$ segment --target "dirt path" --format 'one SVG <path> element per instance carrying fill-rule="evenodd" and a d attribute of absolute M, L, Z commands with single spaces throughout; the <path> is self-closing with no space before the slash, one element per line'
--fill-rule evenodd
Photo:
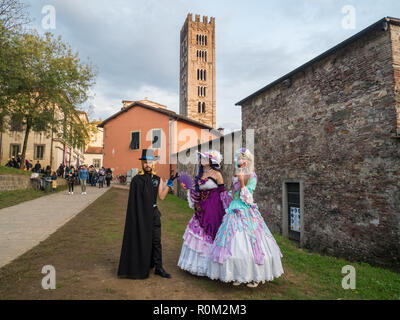
<path fill-rule="evenodd" d="M 281 291 L 302 281 L 301 277 L 286 272 L 281 278 L 255 289 L 244 287 L 236 287 L 206 278 L 194 276 L 182 270 L 176 266 L 181 247 L 183 230 L 192 212 L 182 200 L 172 197 L 158 204 L 162 213 L 163 237 L 163 259 L 165 269 L 172 275 L 172 279 L 164 279 L 151 273 L 150 277 L 144 280 L 118 279 L 117 274 L 126 210 L 128 190 L 113 188 L 75 217 L 39 245 L 4 267 L 0 269 L 0 299 L 224 299 L 261 298 L 267 293 L 279 299 Z M 41 270 L 44 265 L 51 265 L 55 267 L 57 288 L 53 290 L 45 290 L 41 288 L 42 277 Z"/>

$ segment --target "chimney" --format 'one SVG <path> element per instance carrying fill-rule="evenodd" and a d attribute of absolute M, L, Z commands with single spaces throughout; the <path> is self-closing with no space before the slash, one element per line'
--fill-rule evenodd
<path fill-rule="evenodd" d="M 121 110 L 125 109 L 128 105 L 132 104 L 134 101 L 124 100 L 122 100 L 123 106 L 121 109 Z"/>

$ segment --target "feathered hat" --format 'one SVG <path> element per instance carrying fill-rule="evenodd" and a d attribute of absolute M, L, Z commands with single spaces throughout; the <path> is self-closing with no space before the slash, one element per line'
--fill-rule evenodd
<path fill-rule="evenodd" d="M 217 164 L 218 168 L 219 168 L 223 158 L 221 154 L 218 151 L 214 150 L 210 150 L 204 153 L 197 151 L 197 153 L 199 156 L 200 157 L 209 158 L 213 164 Z"/>
<path fill-rule="evenodd" d="M 245 174 L 250 174 L 255 171 L 254 170 L 254 157 L 250 150 L 246 148 L 240 148 L 235 152 L 234 156 L 235 168 L 236 171 L 240 171 Z M 243 167 L 239 167 L 239 162 L 244 162 L 242 161 L 246 161 L 246 165 Z"/>

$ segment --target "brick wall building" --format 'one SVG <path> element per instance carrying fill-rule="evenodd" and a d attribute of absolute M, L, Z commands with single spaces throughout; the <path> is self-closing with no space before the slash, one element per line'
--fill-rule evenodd
<path fill-rule="evenodd" d="M 400 19 L 384 18 L 357 34 L 237 103 L 242 109 L 242 129 L 255 128 L 255 164 L 259 180 L 255 196 L 270 228 L 298 241 L 301 246 L 323 253 L 381 264 L 400 265 L 400 141 L 399 137 L 400 119 Z"/>

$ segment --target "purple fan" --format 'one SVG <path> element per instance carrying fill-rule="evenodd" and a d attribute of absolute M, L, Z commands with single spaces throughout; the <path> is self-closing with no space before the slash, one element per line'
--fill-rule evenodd
<path fill-rule="evenodd" d="M 185 186 L 189 189 L 193 189 L 194 181 L 192 176 L 186 172 L 182 171 L 183 172 L 179 172 L 178 181 L 181 183 L 185 184 Z"/>

